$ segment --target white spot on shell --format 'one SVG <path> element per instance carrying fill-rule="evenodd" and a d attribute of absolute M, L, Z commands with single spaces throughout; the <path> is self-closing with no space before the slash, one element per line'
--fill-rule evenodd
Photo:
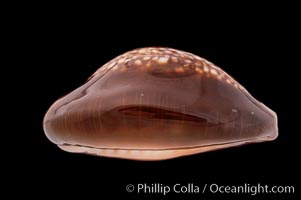
<path fill-rule="evenodd" d="M 182 51 L 176 50 L 176 53 L 180 55 L 183 55 L 184 53 Z"/>
<path fill-rule="evenodd" d="M 202 61 L 204 61 L 204 59 L 198 56 L 194 56 L 197 60 Z"/>
<path fill-rule="evenodd" d="M 212 68 L 211 67 L 210 71 L 212 75 L 218 75 L 218 74 L 217 70 L 216 70 Z"/>
<path fill-rule="evenodd" d="M 125 60 L 125 58 L 122 58 L 118 60 L 118 64 L 122 64 Z"/>
<path fill-rule="evenodd" d="M 209 68 L 205 65 L 204 67 L 204 71 L 207 72 L 209 72 Z"/>
<path fill-rule="evenodd" d="M 194 57 L 190 55 L 188 55 L 186 56 L 192 60 L 194 59 Z"/>
<path fill-rule="evenodd" d="M 237 109 L 233 108 L 232 111 L 232 112 L 237 113 L 238 112 Z"/>
<path fill-rule="evenodd" d="M 173 57 L 171 58 L 173 62 L 178 62 L 178 58 L 177 57 Z"/>
<path fill-rule="evenodd" d="M 137 65 L 141 65 L 142 64 L 141 60 L 135 60 L 135 62 L 133 62 Z"/>
<path fill-rule="evenodd" d="M 199 73 L 202 74 L 203 72 L 201 69 L 197 68 L 194 69 Z"/>
<path fill-rule="evenodd" d="M 166 56 L 162 56 L 164 57 L 160 57 L 158 61 L 160 64 L 166 64 L 168 62 L 169 58 Z"/>
<path fill-rule="evenodd" d="M 146 53 L 147 53 L 147 51 L 144 47 L 144 49 L 140 49 L 139 52 L 139 53 L 143 53 L 141 54 Z"/>
<path fill-rule="evenodd" d="M 221 79 L 225 77 L 223 76 L 225 76 L 223 72 L 219 74 L 219 78 Z"/>
<path fill-rule="evenodd" d="M 151 59 L 155 61 L 158 60 L 158 57 L 156 56 Z"/>

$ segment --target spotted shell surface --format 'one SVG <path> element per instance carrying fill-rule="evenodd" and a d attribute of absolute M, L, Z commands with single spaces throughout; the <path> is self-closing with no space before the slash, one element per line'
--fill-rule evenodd
<path fill-rule="evenodd" d="M 160 160 L 183 156 L 250 143 L 266 141 L 275 139 L 278 134 L 276 114 L 249 94 L 246 89 L 220 68 L 205 59 L 184 51 L 167 48 L 159 48 L 151 47 L 132 50 L 117 57 L 98 69 L 89 79 L 86 83 L 54 103 L 47 112 L 44 119 L 44 130 L 47 137 L 65 151 L 128 159 L 143 160 Z"/>

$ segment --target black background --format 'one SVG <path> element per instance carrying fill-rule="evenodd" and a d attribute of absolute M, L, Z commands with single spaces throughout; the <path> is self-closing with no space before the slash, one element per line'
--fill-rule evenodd
<path fill-rule="evenodd" d="M 13 134 L 18 134 L 11 159 L 17 163 L 13 165 L 15 172 L 13 187 L 23 189 L 22 194 L 32 197 L 40 197 L 38 191 L 47 196 L 72 198 L 77 197 L 85 197 L 85 199 L 110 199 L 117 194 L 126 199 L 143 199 L 149 196 L 145 194 L 127 193 L 124 187 L 128 184 L 147 183 L 160 183 L 168 185 L 193 183 L 197 185 L 216 183 L 222 185 L 262 184 L 275 185 L 293 185 L 298 194 L 298 178 L 300 165 L 296 161 L 301 159 L 297 149 L 299 132 L 296 116 L 297 110 L 298 74 L 295 70 L 300 65 L 294 61 L 297 56 L 296 26 L 293 21 L 284 18 L 275 11 L 265 15 L 265 10 L 248 13 L 248 17 L 240 18 L 243 11 L 237 16 L 227 19 L 222 15 L 215 20 L 202 16 L 197 12 L 188 19 L 182 19 L 182 16 L 172 16 L 164 15 L 139 22 L 135 21 L 136 17 L 144 18 L 146 14 L 140 13 L 125 19 L 121 15 L 117 20 L 107 19 L 105 15 L 86 19 L 80 12 L 64 15 L 62 10 L 59 16 L 51 12 L 45 14 L 41 11 L 21 22 L 20 32 L 17 37 L 19 41 L 17 48 L 23 55 L 21 59 L 27 66 L 19 65 L 16 70 L 23 89 L 19 93 L 19 98 L 23 103 L 20 107 L 21 115 L 19 123 L 12 127 Z M 148 46 L 165 46 L 190 52 L 207 59 L 223 69 L 249 90 L 252 95 L 277 113 L 279 122 L 279 137 L 275 141 L 249 145 L 158 162 L 144 162 L 114 159 L 67 153 L 59 149 L 46 138 L 42 128 L 43 116 L 54 101 L 78 87 L 99 67 L 111 59 L 131 49 Z M 241 198 L 250 197 L 250 195 L 192 194 L 179 194 L 176 198 L 208 199 L 212 197 L 219 199 L 223 197 Z M 290 194 L 274 194 L 272 195 L 258 195 L 253 199 L 273 198 L 288 199 L 297 196 Z M 155 194 L 154 199 L 165 198 L 160 194 Z M 42 17 L 42 21 L 37 21 L 37 17 Z"/>

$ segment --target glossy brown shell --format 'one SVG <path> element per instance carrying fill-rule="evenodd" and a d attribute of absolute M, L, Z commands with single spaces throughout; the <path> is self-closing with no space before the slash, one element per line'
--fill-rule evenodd
<path fill-rule="evenodd" d="M 271 140 L 275 139 L 278 135 L 276 114 L 251 96 L 239 83 L 218 67 L 206 60 L 190 53 L 168 48 L 142 48 L 125 53 L 112 60 L 97 70 L 91 78 L 83 85 L 69 94 L 58 100 L 51 106 L 44 118 L 44 129 L 47 136 L 50 140 L 64 150 L 71 152 L 77 152 L 103 156 L 143 160 L 155 160 L 166 159 L 249 143 Z"/>

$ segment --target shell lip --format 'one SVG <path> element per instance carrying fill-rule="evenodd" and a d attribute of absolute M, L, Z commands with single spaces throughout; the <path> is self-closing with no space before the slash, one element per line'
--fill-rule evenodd
<path fill-rule="evenodd" d="M 269 140 L 265 136 L 260 138 L 256 138 L 242 141 L 237 141 L 230 143 L 224 143 L 216 145 L 212 145 L 195 147 L 184 148 L 156 149 L 131 149 L 109 148 L 100 148 L 88 147 L 77 145 L 58 145 L 61 149 L 68 152 L 77 153 L 82 153 L 97 156 L 101 156 L 113 158 L 121 158 L 130 160 L 145 161 L 155 161 L 166 160 L 184 156 L 187 156 L 199 153 L 217 150 L 220 149 L 232 147 L 255 142 L 261 142 Z"/>
<path fill-rule="evenodd" d="M 113 148 L 115 147 L 109 148 L 105 148 L 89 146 L 85 145 L 73 144 L 62 143 L 64 144 L 57 144 L 60 146 L 69 146 L 78 147 L 89 148 L 107 150 L 125 150 L 144 151 L 160 151 L 179 150 L 183 150 L 200 148 L 205 147 L 209 147 L 223 145 L 229 145 L 239 143 L 251 143 L 267 141 L 271 141 L 276 139 L 278 135 L 277 133 L 276 136 L 276 137 L 267 136 L 263 137 L 259 137 L 250 139 L 240 140 L 228 142 L 212 144 L 208 145 L 193 146 L 174 148 L 156 148 L 158 149 L 152 148 Z"/>

